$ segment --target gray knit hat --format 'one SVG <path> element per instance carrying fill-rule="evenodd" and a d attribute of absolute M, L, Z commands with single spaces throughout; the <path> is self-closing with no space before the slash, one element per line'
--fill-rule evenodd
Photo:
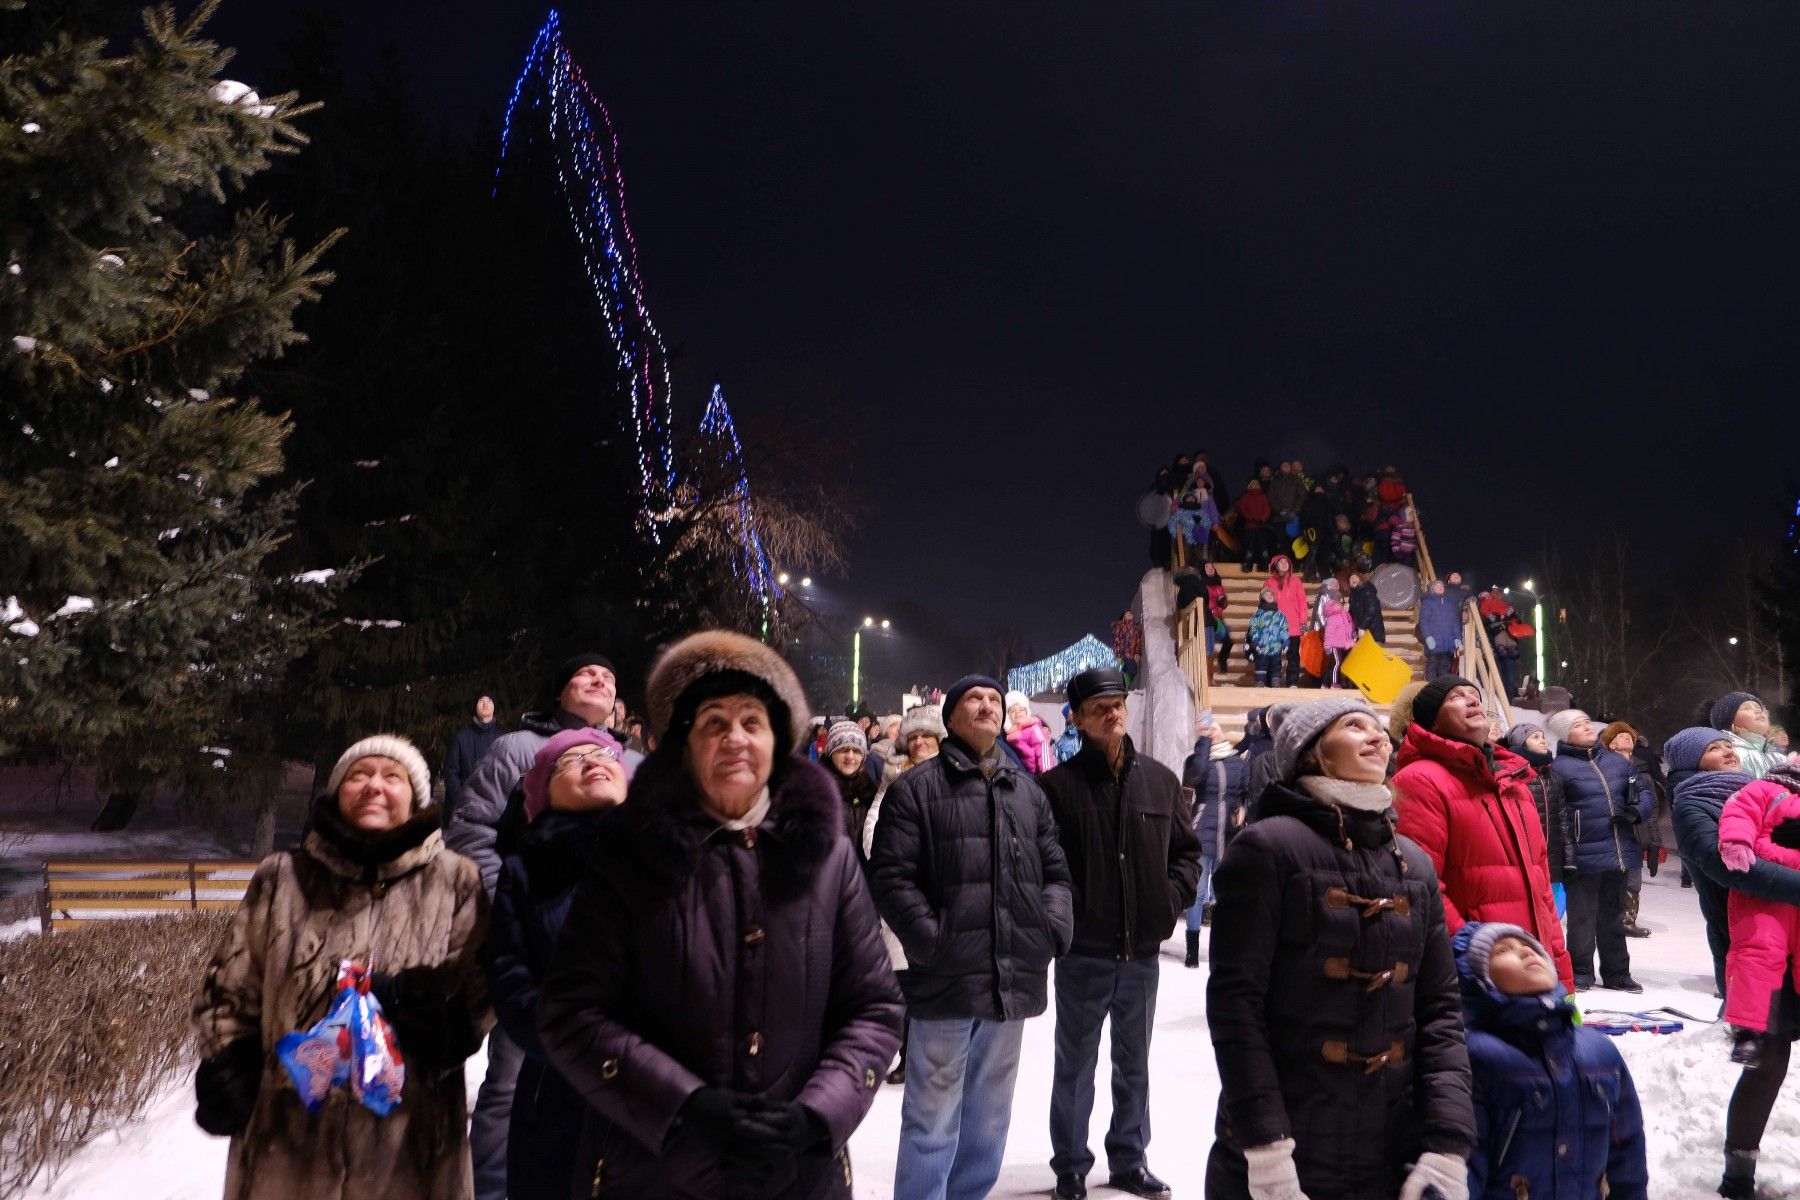
<path fill-rule="evenodd" d="M 1547 733 L 1543 726 L 1530 722 L 1522 722 L 1513 726 L 1504 736 L 1503 740 L 1506 747 L 1516 753 L 1523 753 L 1526 741 L 1532 733 Z"/>
<path fill-rule="evenodd" d="M 823 750 L 823 757 L 828 758 L 841 749 L 852 748 L 866 754 L 868 749 L 868 741 L 862 730 L 853 720 L 838 720 L 829 727 Z"/>
<path fill-rule="evenodd" d="M 1711 724 L 1715 729 L 1728 730 L 1732 728 L 1737 711 L 1745 703 L 1754 701 L 1761 704 L 1761 699 L 1750 692 L 1730 692 L 1714 702 L 1709 714 Z"/>
<path fill-rule="evenodd" d="M 385 757 L 400 762 L 406 769 L 413 792 L 413 809 L 415 813 L 432 803 L 429 767 L 420 751 L 406 738 L 393 734 L 378 734 L 361 739 L 343 752 L 328 776 L 325 793 L 335 795 L 354 763 L 363 757 Z"/>
<path fill-rule="evenodd" d="M 1273 751 L 1279 780 L 1290 781 L 1294 779 L 1301 756 L 1333 722 L 1350 713 L 1365 713 L 1380 720 L 1371 705 L 1359 695 L 1352 693 L 1319 700 L 1277 704 L 1269 707 L 1266 717 L 1275 745 Z"/>
<path fill-rule="evenodd" d="M 1545 723 L 1546 732 L 1552 740 L 1559 743 L 1567 739 L 1569 732 L 1577 721 L 1587 719 L 1592 723 L 1588 713 L 1578 708 L 1569 708 L 1556 713 L 1548 717 Z"/>
<path fill-rule="evenodd" d="M 1493 947 L 1500 939 L 1517 938 L 1527 943 L 1554 968 L 1554 961 L 1538 938 L 1520 926 L 1498 922 L 1480 923 L 1468 940 L 1466 959 L 1475 976 L 1483 983 L 1492 986 L 1492 981 L 1489 972 L 1489 963 Z"/>

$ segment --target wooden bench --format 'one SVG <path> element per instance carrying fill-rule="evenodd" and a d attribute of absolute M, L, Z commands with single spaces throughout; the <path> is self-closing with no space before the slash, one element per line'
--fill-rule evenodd
<path fill-rule="evenodd" d="M 40 909 L 41 928 L 46 933 L 95 921 L 144 917 L 175 911 L 226 910 L 237 908 L 258 863 L 250 860 L 64 860 L 46 862 Z"/>

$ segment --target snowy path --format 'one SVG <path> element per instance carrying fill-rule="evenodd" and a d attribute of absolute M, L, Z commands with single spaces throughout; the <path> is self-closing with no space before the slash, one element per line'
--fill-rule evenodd
<path fill-rule="evenodd" d="M 1713 1195 L 1720 1167 L 1724 1103 L 1739 1072 L 1728 1063 L 1725 1035 L 1702 1026 L 1672 1038 L 1636 1033 L 1620 1040 L 1642 1096 L 1649 1132 L 1653 1200 L 1702 1200 Z M 1177 938 L 1165 947 L 1153 1062 L 1153 1106 L 1157 1135 L 1150 1152 L 1151 1166 L 1188 1200 L 1200 1197 L 1216 1101 L 1217 1075 L 1204 1015 L 1205 971 L 1182 968 Z M 56 1183 L 28 1194 L 41 1200 L 95 1200 L 128 1195 L 140 1200 L 196 1200 L 221 1194 L 224 1142 L 203 1136 L 193 1124 L 191 1091 L 185 1077 L 138 1123 L 91 1145 Z M 1631 942 L 1635 975 L 1648 989 L 1642 998 L 1597 991 L 1585 995 L 1586 1008 L 1646 1008 L 1664 1003 L 1703 1018 L 1716 1012 L 1703 930 L 1693 892 L 1680 889 L 1673 869 L 1646 883 L 1642 920 L 1655 936 Z M 1006 1163 L 996 1197 L 1043 1196 L 1051 1187 L 1047 1117 L 1052 1070 L 1052 1019 L 1049 1014 L 1028 1024 Z M 858 1198 L 890 1195 L 902 1089 L 886 1086 L 852 1144 Z M 1800 1194 L 1800 1070 L 1787 1085 L 1763 1145 L 1761 1180 L 1769 1194 Z M 1093 1145 L 1098 1153 L 1110 1107 L 1104 1081 L 1097 1089 Z M 470 1064 L 471 1096 L 483 1066 L 478 1059 Z M 1089 1184 L 1104 1180 L 1103 1161 Z M 1095 1196 L 1115 1195 L 1095 1185 Z"/>

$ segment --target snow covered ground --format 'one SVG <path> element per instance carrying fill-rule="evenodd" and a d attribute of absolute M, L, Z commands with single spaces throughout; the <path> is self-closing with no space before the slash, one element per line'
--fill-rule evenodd
<path fill-rule="evenodd" d="M 1618 1042 L 1632 1068 L 1645 1109 L 1651 1165 L 1651 1196 L 1657 1200 L 1701 1200 L 1712 1195 L 1720 1172 L 1725 1102 L 1739 1072 L 1727 1062 L 1728 1041 L 1721 1030 L 1694 1025 L 1678 1036 L 1628 1035 Z M 1183 968 L 1177 938 L 1165 947 L 1154 1048 L 1152 1105 L 1156 1134 L 1150 1150 L 1150 1164 L 1182 1197 L 1200 1197 L 1216 1102 L 1217 1076 L 1203 1008 L 1206 971 Z M 224 1142 L 201 1134 L 193 1124 L 190 1084 L 178 1079 L 142 1121 L 99 1139 L 78 1156 L 64 1176 L 29 1193 L 38 1200 L 84 1200 L 128 1196 L 143 1200 L 190 1200 L 221 1193 Z M 1634 974 L 1648 989 L 1642 998 L 1596 990 L 1584 996 L 1585 1007 L 1640 1010 L 1666 1004 L 1703 1018 L 1715 1014 L 1708 953 L 1696 902 L 1671 870 L 1646 883 L 1641 922 L 1655 935 L 1631 942 Z M 995 1196 L 1042 1196 L 1051 1187 L 1047 1117 L 1052 1075 L 1052 1018 L 1048 1014 L 1027 1026 L 1006 1165 Z M 890 1195 L 902 1089 L 886 1087 L 852 1143 L 858 1198 Z M 1789 1078 L 1764 1141 L 1760 1179 L 1767 1195 L 1800 1195 L 1800 1070 Z M 1092 1143 L 1098 1154 L 1110 1108 L 1105 1085 L 1098 1087 Z M 471 1096 L 483 1068 L 479 1058 L 469 1065 Z M 1090 1181 L 1099 1196 L 1105 1170 L 1103 1161 Z"/>

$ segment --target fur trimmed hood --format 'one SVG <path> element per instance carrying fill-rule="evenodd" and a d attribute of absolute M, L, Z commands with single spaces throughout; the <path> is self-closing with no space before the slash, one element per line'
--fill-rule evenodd
<path fill-rule="evenodd" d="M 651 668 L 645 692 L 652 728 L 660 738 L 668 732 L 682 694 L 706 676 L 723 672 L 740 672 L 764 682 L 788 709 L 791 747 L 806 745 L 810 736 L 810 708 L 796 674 L 775 650 L 749 637 L 726 630 L 709 630 L 689 635 L 665 649 Z"/>
<path fill-rule="evenodd" d="M 672 889 L 678 887 L 692 874 L 708 843 L 721 835 L 722 826 L 702 809 L 699 789 L 688 774 L 679 750 L 658 750 L 639 767 L 622 810 L 626 818 L 621 836 L 596 846 L 595 859 L 607 871 L 640 871 Z M 809 761 L 792 757 L 777 762 L 770 784 L 770 811 L 758 830 L 777 849 L 764 859 L 765 876 L 780 894 L 797 894 L 825 859 L 834 841 L 844 837 L 843 801 L 836 784 L 824 769 Z"/>

